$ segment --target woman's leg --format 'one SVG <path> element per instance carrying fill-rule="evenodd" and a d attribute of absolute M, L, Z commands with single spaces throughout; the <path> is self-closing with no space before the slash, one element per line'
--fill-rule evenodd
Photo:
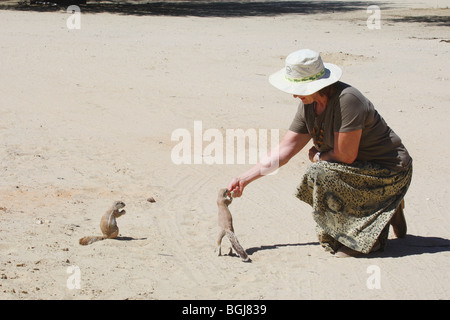
<path fill-rule="evenodd" d="M 298 187 L 296 195 L 299 199 L 311 205 L 313 210 L 313 218 L 322 231 L 318 234 L 320 239 L 324 234 L 345 246 L 359 252 L 368 253 L 375 248 L 375 243 L 379 241 L 380 249 L 385 247 L 391 219 L 407 191 L 412 177 L 412 168 L 405 171 L 392 171 L 372 163 L 359 163 L 352 165 L 348 165 L 323 161 L 318 163 L 314 163 L 309 166 L 303 177 L 302 181 Z M 321 241 L 322 245 L 331 251 L 336 253 L 335 246 L 328 241 Z M 395 219 L 391 222 L 395 225 Z"/>
<path fill-rule="evenodd" d="M 395 234 L 397 238 L 404 238 L 407 232 L 407 226 L 406 221 L 403 210 L 404 208 L 404 200 L 401 201 L 390 221 L 391 226 L 392 225 L 394 233 Z"/>

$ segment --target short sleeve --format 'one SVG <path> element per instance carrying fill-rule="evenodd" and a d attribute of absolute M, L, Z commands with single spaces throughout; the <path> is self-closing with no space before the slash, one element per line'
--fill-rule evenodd
<path fill-rule="evenodd" d="M 303 134 L 308 133 L 305 117 L 305 111 L 303 103 L 300 103 L 296 114 L 289 128 L 289 130 L 294 132 Z"/>
<path fill-rule="evenodd" d="M 365 128 L 364 127 L 366 111 L 366 104 L 356 96 L 350 93 L 346 93 L 348 94 L 343 94 L 340 98 L 340 113 L 339 117 L 335 120 L 335 125 L 334 132 L 349 132 Z"/>

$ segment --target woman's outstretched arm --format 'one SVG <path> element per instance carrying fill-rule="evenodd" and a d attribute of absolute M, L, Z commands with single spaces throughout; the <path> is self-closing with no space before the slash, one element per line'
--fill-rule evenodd
<path fill-rule="evenodd" d="M 302 134 L 291 131 L 288 131 L 278 146 L 273 149 L 253 167 L 240 175 L 232 179 L 227 188 L 232 192 L 234 197 L 240 197 L 242 194 L 245 187 L 251 182 L 265 175 L 267 175 L 284 165 L 306 145 L 312 137 L 308 134 Z"/>

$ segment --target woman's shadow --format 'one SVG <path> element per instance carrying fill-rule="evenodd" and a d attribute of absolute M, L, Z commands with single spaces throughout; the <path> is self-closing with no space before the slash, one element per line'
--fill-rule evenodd
<path fill-rule="evenodd" d="M 362 258 L 370 258 L 391 257 L 395 258 L 414 255 L 429 254 L 444 252 L 450 252 L 450 240 L 438 237 L 428 237 L 412 235 L 407 235 L 403 238 L 399 239 L 389 239 L 386 246 L 385 250 L 383 251 L 360 256 Z M 316 245 L 320 246 L 320 242 L 309 242 L 305 243 L 278 244 L 270 245 L 263 245 L 259 247 L 252 247 L 245 250 L 250 255 L 261 250 L 274 250 L 281 247 L 300 246 L 305 246 Z"/>
<path fill-rule="evenodd" d="M 414 235 L 407 235 L 403 238 L 391 239 L 388 240 L 385 250 L 381 252 L 377 252 L 366 257 L 392 257 L 394 258 L 408 256 L 426 254 L 433 254 L 443 252 L 450 252 L 450 240 L 448 239 L 437 237 L 429 237 Z"/>

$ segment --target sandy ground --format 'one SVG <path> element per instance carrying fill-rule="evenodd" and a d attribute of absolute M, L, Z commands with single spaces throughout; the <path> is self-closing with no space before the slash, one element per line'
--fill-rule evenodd
<path fill-rule="evenodd" d="M 397 1 L 381 4 L 381 29 L 369 29 L 367 4 L 359 1 L 313 2 L 262 2 L 243 5 L 234 2 L 235 12 L 220 2 L 187 7 L 186 3 L 133 7 L 107 4 L 81 8 L 81 29 L 68 30 L 66 22 L 71 16 L 63 10 L 39 7 L 0 11 L 0 299 L 450 299 L 449 150 L 450 93 L 449 89 L 450 19 L 449 1 Z M 338 259 L 323 250 L 317 242 L 310 208 L 292 195 L 308 162 L 306 148 L 275 174 L 254 182 L 230 205 L 238 237 L 253 261 L 245 264 L 236 257 L 214 255 L 217 230 L 216 193 L 234 177 L 251 166 L 250 162 L 215 164 L 175 164 L 171 155 L 179 140 L 171 141 L 172 133 L 185 129 L 195 142 L 194 121 L 201 121 L 202 133 L 213 128 L 225 134 L 225 129 L 250 129 L 282 137 L 296 111 L 297 101 L 269 85 L 267 76 L 283 67 L 286 54 L 301 48 L 320 50 L 325 61 L 336 63 L 344 69 L 343 79 L 365 93 L 390 125 L 400 135 L 414 159 L 414 177 L 406 199 L 407 238 L 398 240 L 391 235 L 386 251 L 361 258 Z M 77 240 L 86 235 L 100 235 L 99 220 L 115 199 L 125 201 L 127 214 L 119 219 L 120 238 L 80 247 Z M 200 147 L 204 149 L 212 142 L 205 140 Z M 146 200 L 154 196 L 154 204 Z"/>

